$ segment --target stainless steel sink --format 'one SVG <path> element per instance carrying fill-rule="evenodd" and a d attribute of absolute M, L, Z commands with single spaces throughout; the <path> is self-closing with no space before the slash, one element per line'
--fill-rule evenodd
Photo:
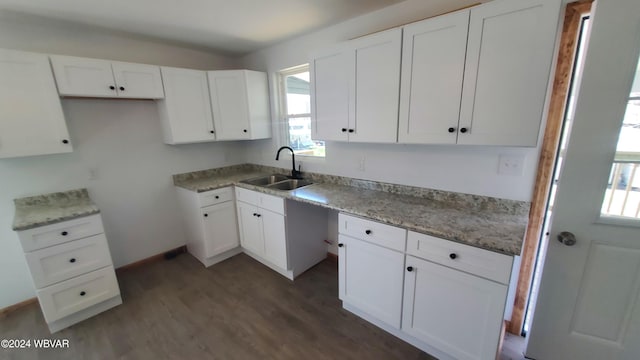
<path fill-rule="evenodd" d="M 278 174 L 273 174 L 271 175 L 245 180 L 240 181 L 244 183 L 257 186 L 267 186 L 284 180 L 288 180 L 288 177 L 286 175 Z"/>
<path fill-rule="evenodd" d="M 266 186 L 267 188 L 272 189 L 288 191 L 300 188 L 311 184 L 313 183 L 307 180 L 295 179 L 290 179 L 277 182 Z"/>

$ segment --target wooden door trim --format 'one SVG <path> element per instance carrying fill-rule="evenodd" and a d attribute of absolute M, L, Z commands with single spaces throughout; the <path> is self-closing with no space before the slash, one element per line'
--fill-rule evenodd
<path fill-rule="evenodd" d="M 517 335 L 521 335 L 534 269 L 550 191 L 557 151 L 562 131 L 566 102 L 568 96 L 574 63 L 577 42 L 583 15 L 590 12 L 593 0 L 582 0 L 567 4 L 564 19 L 563 26 L 548 113 L 537 171 L 529 217 L 521 258 L 521 264 L 511 320 L 507 322 L 507 332 Z"/>

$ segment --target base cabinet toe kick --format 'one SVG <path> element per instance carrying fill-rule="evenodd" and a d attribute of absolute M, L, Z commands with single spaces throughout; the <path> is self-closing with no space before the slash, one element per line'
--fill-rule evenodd
<path fill-rule="evenodd" d="M 339 295 L 344 308 L 432 355 L 442 359 L 477 360 L 495 360 L 497 355 L 514 261 L 513 257 L 414 232 L 346 214 L 339 213 Z"/>

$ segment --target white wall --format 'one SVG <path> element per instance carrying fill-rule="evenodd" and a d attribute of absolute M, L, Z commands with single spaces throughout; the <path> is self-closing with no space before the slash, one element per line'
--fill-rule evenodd
<path fill-rule="evenodd" d="M 172 174 L 244 162 L 242 144 L 234 142 L 171 146 L 163 144 L 156 102 L 144 100 L 64 99 L 62 103 L 74 148 L 74 153 L 0 160 L 0 309 L 34 296 L 34 290 L 16 233 L 11 230 L 14 212 L 13 198 L 86 187 L 101 211 L 114 262 L 118 267 L 182 245 L 185 241 L 171 178 Z M 138 39 L 127 36 L 28 17 L 0 14 L 0 47 L 47 53 L 56 53 L 206 69 L 232 68 L 234 60 L 215 54 Z M 96 169 L 97 180 L 89 180 L 89 169 Z"/>
<path fill-rule="evenodd" d="M 305 170 L 445 190 L 527 201 L 531 199 L 539 148 L 513 148 L 441 145 L 393 145 L 338 143 L 327 143 L 327 158 L 323 161 L 313 160 L 302 160 Z M 245 56 L 242 60 L 246 67 L 269 72 L 274 94 L 276 82 L 274 76 L 277 71 L 308 62 L 310 52 L 317 48 L 433 16 L 469 5 L 476 2 L 472 0 L 438 0 L 432 1 L 408 0 L 403 2 L 285 42 Z M 254 142 L 249 152 L 249 161 L 275 166 L 275 150 L 284 142 L 276 137 L 271 141 Z M 498 175 L 498 159 L 501 154 L 515 154 L 525 157 L 523 176 Z M 273 119 L 277 119 L 277 99 L 272 98 Z M 365 158 L 365 171 L 358 170 L 361 158 Z M 284 126 L 281 122 L 275 121 L 275 126 Z"/>

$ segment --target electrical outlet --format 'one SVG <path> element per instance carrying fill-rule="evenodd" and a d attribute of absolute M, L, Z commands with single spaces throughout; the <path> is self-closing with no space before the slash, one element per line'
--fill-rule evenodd
<path fill-rule="evenodd" d="M 505 175 L 510 175 L 519 176 L 523 175 L 523 170 L 525 158 L 523 155 L 506 155 L 504 154 L 499 156 L 498 174 Z"/>
<path fill-rule="evenodd" d="M 358 166 L 358 170 L 362 172 L 366 171 L 365 170 L 365 157 L 363 156 L 359 159 Z"/>

